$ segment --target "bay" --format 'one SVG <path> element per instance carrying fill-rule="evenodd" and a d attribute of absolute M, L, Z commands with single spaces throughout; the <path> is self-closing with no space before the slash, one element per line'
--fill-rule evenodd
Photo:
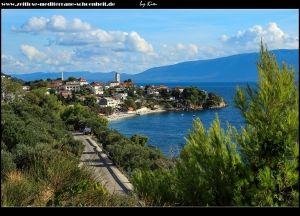
<path fill-rule="evenodd" d="M 135 134 L 148 136 L 149 140 L 146 145 L 151 144 L 161 149 L 164 154 L 170 156 L 177 156 L 181 146 L 186 144 L 185 138 L 187 138 L 188 132 L 192 130 L 193 120 L 199 117 L 205 128 L 205 129 L 209 129 L 211 124 L 215 119 L 217 114 L 221 123 L 221 127 L 225 130 L 227 130 L 226 122 L 240 130 L 242 126 L 246 125 L 245 121 L 239 110 L 233 106 L 233 98 L 236 93 L 235 89 L 236 85 L 246 87 L 246 83 L 217 82 L 213 83 L 166 83 L 136 83 L 137 87 L 149 84 L 158 85 L 164 85 L 170 88 L 178 86 L 183 87 L 195 86 L 199 89 L 205 90 L 208 93 L 213 92 L 224 98 L 229 106 L 225 108 L 194 111 L 179 111 L 154 113 L 143 115 L 138 115 L 108 122 L 108 128 L 116 130 L 129 138 Z M 255 83 L 249 83 L 252 88 L 255 88 Z"/>

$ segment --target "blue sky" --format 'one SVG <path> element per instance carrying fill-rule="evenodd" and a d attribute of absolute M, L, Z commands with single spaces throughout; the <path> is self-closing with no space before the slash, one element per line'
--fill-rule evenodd
<path fill-rule="evenodd" d="M 150 9 L 30 9 L 1 9 L 1 72 L 8 74 L 19 74 L 39 72 L 83 71 L 96 72 L 108 72 L 115 71 L 122 73 L 133 74 L 140 73 L 150 68 L 188 61 L 212 59 L 243 53 L 259 52 L 260 38 L 264 38 L 262 43 L 267 44 L 269 50 L 280 49 L 299 49 L 299 9 Z"/>

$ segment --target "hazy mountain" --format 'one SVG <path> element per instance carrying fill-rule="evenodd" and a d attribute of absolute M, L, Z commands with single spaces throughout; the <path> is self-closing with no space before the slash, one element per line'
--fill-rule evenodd
<path fill-rule="evenodd" d="M 249 82 L 256 81 L 258 77 L 257 69 L 255 63 L 259 58 L 259 53 L 247 53 L 245 54 L 241 54 L 208 60 L 202 60 L 185 62 L 177 64 L 152 68 L 138 74 L 133 75 L 124 73 L 120 73 L 121 82 L 130 78 L 133 82 L 140 83 L 179 82 L 242 82 L 240 81 Z M 85 78 L 88 82 L 97 81 L 104 83 L 110 81 L 114 81 L 116 72 L 114 71 L 108 73 L 98 72 L 94 73 L 83 71 L 79 72 L 64 72 L 64 77 L 65 79 L 71 76 L 78 78 Z M 280 50 L 272 50 L 276 57 L 277 61 L 281 66 L 282 60 L 289 65 L 292 64 L 296 71 L 298 77 L 299 67 L 299 49 L 288 50 L 282 49 Z M 38 79 L 45 79 L 49 78 L 53 79 L 61 77 L 61 72 L 53 73 L 48 73 L 36 72 L 38 73 L 26 74 L 13 74 L 10 76 L 28 81 L 32 81 Z"/>

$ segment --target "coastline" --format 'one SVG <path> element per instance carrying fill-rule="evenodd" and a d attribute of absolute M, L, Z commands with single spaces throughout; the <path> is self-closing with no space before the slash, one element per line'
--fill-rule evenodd
<path fill-rule="evenodd" d="M 103 117 L 109 121 L 112 121 L 121 119 L 134 116 L 137 115 L 142 115 L 159 112 L 174 111 L 178 111 L 178 109 L 173 109 L 175 110 L 170 109 L 166 109 L 162 107 L 159 107 L 154 110 L 149 109 L 149 108 L 145 111 L 141 111 L 137 113 L 136 112 L 128 113 L 123 112 L 115 113 L 109 116 L 105 116 Z M 202 108 L 197 110 L 210 109 L 218 109 L 225 108 L 229 106 L 228 104 L 222 103 L 221 105 L 207 108 Z"/>
<path fill-rule="evenodd" d="M 133 113 L 115 113 L 109 116 L 107 116 L 103 117 L 109 121 L 112 121 L 121 119 L 134 116 L 137 115 L 134 111 Z M 153 113 L 161 112 L 165 112 L 167 110 L 160 108 L 158 108 L 154 110 L 148 109 L 145 111 L 140 112 L 137 114 L 143 115 Z"/>

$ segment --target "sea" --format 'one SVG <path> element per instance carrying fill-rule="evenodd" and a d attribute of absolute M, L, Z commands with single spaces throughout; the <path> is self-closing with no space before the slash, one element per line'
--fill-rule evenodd
<path fill-rule="evenodd" d="M 193 86 L 206 91 L 208 93 L 213 92 L 225 99 L 228 105 L 227 107 L 218 109 L 211 109 L 195 111 L 170 111 L 140 115 L 136 115 L 129 117 L 108 122 L 108 128 L 116 130 L 129 138 L 135 134 L 146 136 L 149 138 L 147 145 L 153 145 L 162 150 L 163 153 L 168 156 L 177 156 L 182 146 L 186 145 L 186 141 L 185 138 L 188 138 L 188 132 L 193 130 L 193 120 L 199 118 L 207 131 L 215 119 L 217 114 L 221 124 L 221 126 L 226 132 L 227 128 L 226 122 L 228 122 L 230 126 L 235 126 L 239 132 L 242 126 L 246 126 L 245 120 L 240 111 L 232 105 L 234 104 L 233 98 L 236 94 L 236 86 L 243 87 L 241 86 L 247 87 L 247 82 L 200 82 L 194 83 L 190 82 L 184 83 L 173 83 L 163 82 L 161 83 L 150 83 L 155 86 L 160 85 L 164 85 L 170 88 L 179 86 L 183 88 Z M 148 83 L 136 83 L 137 87 L 146 86 Z M 249 82 L 248 84 L 255 89 L 255 82 Z"/>

